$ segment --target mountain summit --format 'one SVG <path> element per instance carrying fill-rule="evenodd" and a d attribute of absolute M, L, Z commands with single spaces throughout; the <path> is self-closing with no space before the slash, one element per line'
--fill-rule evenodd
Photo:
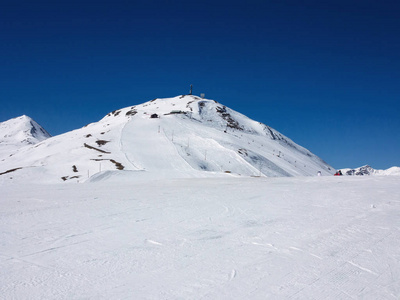
<path fill-rule="evenodd" d="M 52 136 L 48 132 L 31 118 L 23 114 L 22 116 L 0 123 L 0 142 L 1 144 L 24 145 L 35 144 L 48 138 Z"/>
<path fill-rule="evenodd" d="M 20 148 L 27 145 L 33 145 L 38 143 L 52 136 L 48 132 L 31 118 L 23 114 L 22 116 L 5 121 L 0 123 L 0 158 L 4 155 L 11 154 Z"/>
<path fill-rule="evenodd" d="M 33 146 L 21 148 L 15 155 L 3 159 L 0 163 L 0 173 L 17 168 L 16 172 L 7 172 L 7 177 L 19 178 L 21 176 L 50 181 L 70 181 L 99 180 L 109 177 L 125 175 L 140 177 L 147 176 L 154 177 L 191 177 L 224 176 L 299 176 L 316 175 L 319 170 L 324 175 L 333 174 L 333 168 L 306 149 L 298 145 L 277 131 L 266 125 L 255 121 L 213 100 L 209 100 L 191 95 L 183 95 L 172 98 L 156 99 L 139 105 L 128 107 L 111 112 L 98 122 L 87 125 L 83 128 L 47 139 Z"/>

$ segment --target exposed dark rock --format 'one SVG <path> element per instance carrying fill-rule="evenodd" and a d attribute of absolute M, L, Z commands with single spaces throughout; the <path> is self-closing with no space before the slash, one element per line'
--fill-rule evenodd
<path fill-rule="evenodd" d="M 137 112 L 137 111 L 133 109 L 129 111 L 126 113 L 126 116 L 134 116 Z"/>
<path fill-rule="evenodd" d="M 231 115 L 226 111 L 226 107 L 224 106 L 222 107 L 218 106 L 217 105 L 216 110 L 225 121 L 227 121 L 227 127 L 239 130 L 243 130 L 243 129 L 237 121 L 233 119 Z"/>
<path fill-rule="evenodd" d="M 109 154 L 112 152 L 109 152 L 96 148 L 85 143 L 84 142 L 84 146 L 89 149 L 92 149 L 98 151 L 102 153 L 106 153 Z"/>
<path fill-rule="evenodd" d="M 242 148 L 240 148 L 239 150 L 238 148 L 238 153 L 244 156 L 248 156 L 247 150 Z"/>
<path fill-rule="evenodd" d="M 120 163 L 112 159 L 110 159 L 111 162 L 115 164 L 116 168 L 119 170 L 123 170 L 124 168 L 124 166 Z"/>
<path fill-rule="evenodd" d="M 17 170 L 22 169 L 22 167 L 18 167 L 18 168 L 11 169 L 1 173 L 0 174 L 1 175 L 13 172 Z"/>
<path fill-rule="evenodd" d="M 95 142 L 99 145 L 98 146 L 106 145 L 105 144 L 109 142 L 110 141 L 102 140 L 98 140 Z"/>

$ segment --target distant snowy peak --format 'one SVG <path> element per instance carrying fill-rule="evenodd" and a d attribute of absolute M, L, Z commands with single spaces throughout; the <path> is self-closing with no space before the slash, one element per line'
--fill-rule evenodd
<path fill-rule="evenodd" d="M 11 119 L 7 121 L 0 123 L 0 144 L 7 145 L 21 146 L 26 145 L 35 144 L 44 140 L 52 136 L 48 132 L 31 118 L 25 115 L 19 117 Z"/>
<path fill-rule="evenodd" d="M 345 175 L 352 176 L 363 176 L 367 175 L 367 176 L 371 175 L 378 176 L 384 176 L 395 175 L 400 176 L 400 167 L 395 166 L 385 170 L 378 170 L 373 168 L 368 165 L 367 165 L 354 169 L 342 169 L 342 173 Z"/>

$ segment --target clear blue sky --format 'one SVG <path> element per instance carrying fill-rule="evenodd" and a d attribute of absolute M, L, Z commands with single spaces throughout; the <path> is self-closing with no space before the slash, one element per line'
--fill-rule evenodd
<path fill-rule="evenodd" d="M 206 98 L 214 99 L 256 120 L 271 126 L 319 156 L 336 168 L 357 167 L 366 164 L 381 170 L 400 163 L 400 1 L 339 0 L 335 1 L 254 1 L 150 1 L 86 1 L 2 1 L 0 12 L 0 122 L 25 114 L 33 118 L 54 136 L 99 120 L 111 110 L 145 102 L 154 98 L 170 97 L 188 93 L 190 84 L 194 84 L 194 94 L 206 93 Z"/>

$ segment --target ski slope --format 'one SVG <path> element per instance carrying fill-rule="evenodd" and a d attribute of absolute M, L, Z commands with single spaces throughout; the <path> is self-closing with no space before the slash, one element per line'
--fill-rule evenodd
<path fill-rule="evenodd" d="M 140 170 L 112 172 L 115 176 L 81 184 L 21 184 L 14 183 L 1 185 L 0 214 L 0 294 L 2 299 L 284 299 L 397 299 L 400 295 L 400 194 L 398 177 L 306 177 L 272 178 L 229 177 L 215 178 L 158 179 L 136 180 Z M 156 132 L 157 142 L 166 138 Z M 140 166 L 139 155 L 134 162 Z M 163 167 L 157 161 L 153 167 Z"/>
<path fill-rule="evenodd" d="M 145 117 L 132 119 L 129 123 L 126 124 L 123 130 L 121 138 L 123 145 L 122 151 L 126 153 L 129 161 L 134 161 L 134 165 L 139 166 L 140 169 L 147 170 L 151 172 L 155 172 L 169 170 L 174 170 L 189 171 L 193 169 L 181 158 L 173 144 L 161 130 L 160 122 L 156 119 L 149 121 L 147 116 Z"/>

